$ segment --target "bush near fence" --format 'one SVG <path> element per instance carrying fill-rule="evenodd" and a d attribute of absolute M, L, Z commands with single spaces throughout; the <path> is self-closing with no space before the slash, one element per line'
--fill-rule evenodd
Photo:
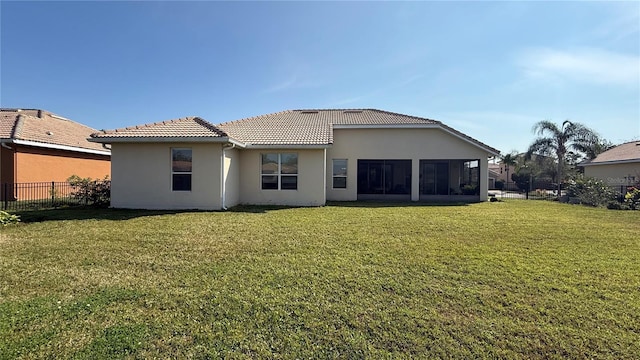
<path fill-rule="evenodd" d="M 95 199 L 82 195 L 95 187 L 110 189 L 110 180 L 96 180 L 89 184 L 85 188 L 71 182 L 45 182 L 23 183 L 4 183 L 0 184 L 0 191 L 1 209 L 14 211 L 25 210 L 33 210 L 71 206 L 80 206 L 97 205 L 94 203 L 98 200 L 104 203 L 105 198 Z"/>

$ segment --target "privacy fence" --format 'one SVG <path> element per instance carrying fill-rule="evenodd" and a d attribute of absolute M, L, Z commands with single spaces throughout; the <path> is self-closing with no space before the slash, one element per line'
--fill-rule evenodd
<path fill-rule="evenodd" d="M 13 211 L 42 209 L 75 206 L 82 206 L 93 205 L 99 200 L 92 196 L 96 189 L 110 189 L 110 181 L 93 181 L 82 184 L 75 184 L 67 182 L 45 182 L 23 183 L 0 183 L 0 198 L 2 210 L 11 210 Z"/>

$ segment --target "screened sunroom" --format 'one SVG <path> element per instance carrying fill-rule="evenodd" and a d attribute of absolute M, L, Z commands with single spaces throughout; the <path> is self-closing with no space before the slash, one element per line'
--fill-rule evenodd
<path fill-rule="evenodd" d="M 421 201 L 479 201 L 480 197 L 480 176 L 479 159 L 457 160 L 431 160 L 426 159 L 420 160 L 419 169 L 419 192 Z"/>

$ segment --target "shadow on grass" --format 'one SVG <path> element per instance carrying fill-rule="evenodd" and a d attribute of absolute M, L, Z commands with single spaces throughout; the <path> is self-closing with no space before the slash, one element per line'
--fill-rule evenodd
<path fill-rule="evenodd" d="M 326 206 L 345 207 L 374 208 L 399 207 L 409 207 L 450 206 L 467 206 L 473 203 L 463 202 L 423 202 L 419 201 L 415 202 L 392 202 L 370 201 L 346 201 L 342 202 L 333 201 L 327 202 Z"/>
<path fill-rule="evenodd" d="M 40 210 L 28 210 L 12 212 L 19 216 L 22 223 L 31 223 L 49 221 L 76 220 L 127 220 L 140 217 L 166 215 L 171 215 L 183 213 L 204 212 L 214 212 L 216 211 L 194 210 L 153 210 L 131 209 L 94 208 L 88 207 L 72 207 L 68 208 L 64 208 Z M 363 208 L 412 207 L 439 206 L 468 206 L 470 203 L 424 202 L 405 202 L 407 203 L 396 202 L 363 201 L 355 201 L 351 202 L 327 202 L 326 206 L 338 207 Z M 299 208 L 294 206 L 258 205 L 239 205 L 228 209 L 229 212 L 252 213 L 266 213 L 272 211 L 285 210 Z"/>
<path fill-rule="evenodd" d="M 87 220 L 91 219 L 100 220 L 126 220 L 135 218 L 148 216 L 169 215 L 188 212 L 193 212 L 198 210 L 147 210 L 125 209 L 93 208 L 81 207 L 72 207 L 74 208 L 58 209 L 36 210 L 21 211 L 13 213 L 19 216 L 22 223 L 31 223 L 49 221 L 74 220 Z"/>

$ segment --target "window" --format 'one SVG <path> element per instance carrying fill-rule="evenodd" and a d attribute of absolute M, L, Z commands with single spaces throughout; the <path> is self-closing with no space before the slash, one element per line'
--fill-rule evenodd
<path fill-rule="evenodd" d="M 261 181 L 263 190 L 297 190 L 298 176 L 298 155 L 294 153 L 266 153 L 261 155 Z"/>
<path fill-rule="evenodd" d="M 192 149 L 188 148 L 172 148 L 172 191 L 191 191 L 192 185 Z"/>
<path fill-rule="evenodd" d="M 333 159 L 333 189 L 345 189 L 347 186 L 347 159 Z"/>

